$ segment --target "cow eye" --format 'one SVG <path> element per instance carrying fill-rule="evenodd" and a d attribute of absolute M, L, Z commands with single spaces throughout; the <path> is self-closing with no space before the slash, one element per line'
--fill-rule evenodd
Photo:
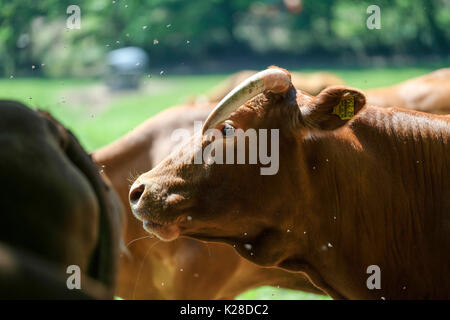
<path fill-rule="evenodd" d="M 233 126 L 227 123 L 225 123 L 225 124 L 221 131 L 222 131 L 222 133 L 225 137 L 234 135 L 235 129 Z"/>

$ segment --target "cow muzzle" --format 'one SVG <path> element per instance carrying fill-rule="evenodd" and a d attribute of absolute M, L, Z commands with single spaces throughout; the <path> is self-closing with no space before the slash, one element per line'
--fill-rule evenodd
<path fill-rule="evenodd" d="M 180 229 L 179 224 L 187 218 L 183 214 L 183 209 L 186 205 L 187 201 L 182 196 L 175 194 L 168 194 L 162 187 L 155 183 L 144 183 L 138 180 L 131 186 L 129 196 L 130 206 L 135 217 L 139 220 L 143 222 L 143 228 L 148 232 L 157 236 L 160 240 L 167 241 L 172 241 L 179 237 L 180 233 Z"/>

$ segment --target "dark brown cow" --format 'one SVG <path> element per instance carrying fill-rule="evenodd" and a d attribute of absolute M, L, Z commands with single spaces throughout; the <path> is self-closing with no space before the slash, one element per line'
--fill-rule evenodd
<path fill-rule="evenodd" d="M 141 125 L 113 143 L 92 153 L 93 159 L 100 165 L 111 180 L 128 210 L 124 231 L 124 237 L 128 252 L 122 256 L 116 295 L 126 299 L 218 299 L 233 298 L 243 291 L 262 285 L 269 285 L 306 291 L 321 294 L 305 277 L 281 270 L 262 268 L 242 258 L 229 246 L 222 244 L 209 244 L 186 238 L 169 243 L 149 238 L 139 222 L 134 218 L 128 203 L 129 183 L 130 176 L 150 170 L 172 151 L 181 141 L 171 138 L 172 133 L 179 128 L 187 129 L 192 135 L 195 121 L 205 120 L 213 106 L 196 107 L 188 105 L 171 108 L 146 121 Z"/>
<path fill-rule="evenodd" d="M 288 72 L 275 68 L 259 73 L 231 92 L 210 115 L 204 124 L 203 133 L 194 137 L 153 169 L 136 180 L 130 191 L 130 202 L 133 212 L 147 230 L 164 240 L 173 240 L 181 236 L 230 244 L 245 258 L 262 266 L 278 267 L 307 274 L 313 283 L 335 298 L 366 299 L 450 299 L 450 279 L 448 275 L 450 260 L 450 117 L 434 115 L 401 109 L 387 109 L 365 106 L 365 96 L 361 91 L 346 87 L 330 87 L 315 97 L 293 89 Z M 195 162 L 201 152 L 215 150 L 205 155 L 207 161 L 231 149 L 237 154 L 237 140 L 242 138 L 242 130 L 279 129 L 279 168 L 275 175 L 261 174 L 267 162 L 248 163 L 250 144 L 245 148 L 247 164 L 222 164 L 212 161 Z M 372 288 L 367 284 L 373 264 L 381 269 L 381 288 Z M 276 131 L 270 131 L 271 146 L 276 144 Z"/>
<path fill-rule="evenodd" d="M 397 107 L 432 113 L 439 114 L 450 114 L 450 68 L 443 68 L 422 76 L 408 80 L 393 86 L 374 89 L 365 90 L 368 104 L 387 108 L 390 107 Z"/>
<path fill-rule="evenodd" d="M 98 169 L 81 147 L 75 137 L 47 113 L 34 111 L 17 102 L 0 100 L 0 174 L 1 184 L 0 201 L 2 208 L 2 214 L 0 228 L 0 298 L 112 298 L 115 286 L 116 266 L 118 261 L 119 217 L 123 209 L 122 205 L 111 187 L 105 183 L 98 173 Z M 66 268 L 71 265 L 77 265 L 82 272 L 81 281 L 82 291 L 67 289 L 66 280 L 70 274 L 66 274 Z"/>

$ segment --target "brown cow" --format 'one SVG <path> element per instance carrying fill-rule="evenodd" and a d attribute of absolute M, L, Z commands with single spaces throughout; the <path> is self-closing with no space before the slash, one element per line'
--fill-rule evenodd
<path fill-rule="evenodd" d="M 269 69 L 247 80 L 218 105 L 205 122 L 202 134 L 197 135 L 149 172 L 140 176 L 131 187 L 130 202 L 133 212 L 147 230 L 164 240 L 173 240 L 181 236 L 230 244 L 246 259 L 263 266 L 278 267 L 307 274 L 313 283 L 334 298 L 367 299 L 450 299 L 450 280 L 448 273 L 450 260 L 450 117 L 434 115 L 401 109 L 387 109 L 365 106 L 365 96 L 361 91 L 346 87 L 330 87 L 315 97 L 293 89 L 288 71 Z M 279 144 L 272 154 L 279 155 L 277 174 L 261 174 L 268 163 L 260 159 L 254 164 L 221 164 L 214 160 L 220 152 L 233 151 L 238 154 L 237 142 L 250 128 L 258 130 L 270 129 L 271 146 Z M 368 271 L 378 267 L 382 286 L 370 282 Z M 249 160 L 251 141 L 247 142 L 245 158 Z M 207 159 L 198 163 L 199 155 Z"/>
<path fill-rule="evenodd" d="M 139 222 L 133 217 L 128 203 L 129 183 L 130 175 L 145 172 L 154 167 L 181 142 L 171 138 L 173 131 L 179 128 L 188 129 L 192 134 L 194 121 L 205 120 L 213 106 L 196 107 L 187 105 L 171 108 L 148 120 L 141 125 L 113 143 L 92 153 L 92 157 L 98 164 L 103 166 L 104 171 L 109 177 L 129 212 L 127 216 L 124 237 L 127 244 L 128 253 L 122 256 L 116 295 L 126 299 L 218 299 L 233 298 L 245 290 L 264 285 L 278 286 L 321 294 L 305 277 L 281 270 L 264 268 L 259 267 L 236 254 L 232 247 L 222 244 L 209 244 L 186 238 L 169 243 L 149 238 Z"/>
<path fill-rule="evenodd" d="M 0 176 L 1 184 L 0 201 L 2 208 L 2 214 L 0 226 L 0 298 L 52 298 L 56 299 L 69 298 L 113 298 L 116 270 L 118 260 L 119 216 L 124 208 L 113 190 L 99 175 L 98 168 L 84 151 L 74 136 L 47 113 L 34 111 L 17 102 L 11 101 L 0 101 Z M 81 271 L 81 287 L 83 291 L 67 289 L 66 280 L 69 276 L 66 272 L 67 266 L 77 265 Z"/>
<path fill-rule="evenodd" d="M 438 114 L 450 114 L 450 68 L 443 68 L 422 76 L 408 80 L 393 86 L 374 89 L 370 89 L 364 90 L 366 94 L 368 104 L 383 107 L 398 107 Z"/>

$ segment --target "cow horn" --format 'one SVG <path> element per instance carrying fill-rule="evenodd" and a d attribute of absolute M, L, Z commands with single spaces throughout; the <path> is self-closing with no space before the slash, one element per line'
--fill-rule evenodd
<path fill-rule="evenodd" d="M 288 72 L 278 68 L 270 68 L 255 74 L 244 81 L 236 87 L 227 95 L 222 99 L 209 115 L 203 126 L 202 133 L 203 135 L 208 128 L 213 128 L 218 124 L 224 120 L 233 112 L 239 108 L 243 104 L 257 95 L 263 92 L 283 93 L 287 91 L 291 84 L 290 74 Z"/>

